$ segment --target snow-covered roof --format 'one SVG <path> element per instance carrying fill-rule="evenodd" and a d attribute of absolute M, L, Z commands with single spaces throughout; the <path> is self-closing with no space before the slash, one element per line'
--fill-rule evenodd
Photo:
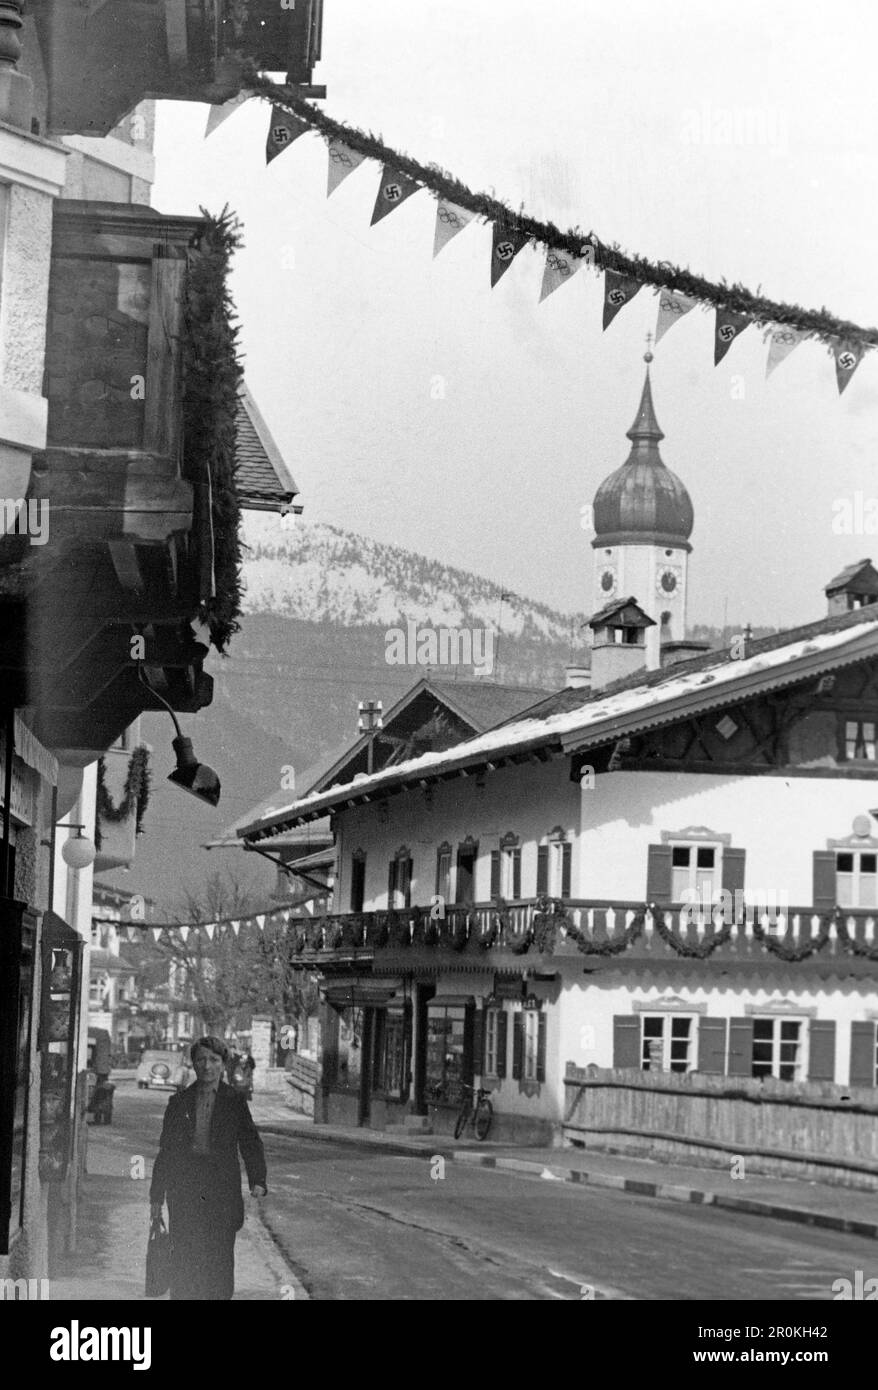
<path fill-rule="evenodd" d="M 486 766 L 506 757 L 555 743 L 565 754 L 607 743 L 626 734 L 672 722 L 701 711 L 748 698 L 763 691 L 795 683 L 823 671 L 878 655 L 878 611 L 866 618 L 861 611 L 790 633 L 790 640 L 766 639 L 764 647 L 741 659 L 732 659 L 733 648 L 672 667 L 656 682 L 654 673 L 642 673 L 643 680 L 595 694 L 584 693 L 580 704 L 551 713 L 532 712 L 440 752 L 430 752 L 323 792 L 316 792 L 295 801 L 271 819 L 239 827 L 239 834 L 248 839 L 261 839 L 290 824 L 303 822 L 349 801 L 376 798 L 397 785 L 431 780 L 474 765 Z"/>

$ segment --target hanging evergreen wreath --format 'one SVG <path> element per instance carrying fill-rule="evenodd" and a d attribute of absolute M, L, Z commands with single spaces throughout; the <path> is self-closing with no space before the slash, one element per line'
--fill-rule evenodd
<path fill-rule="evenodd" d="M 576 942 L 580 951 L 588 955 L 613 956 L 622 953 L 640 937 L 644 929 L 646 911 L 641 909 L 635 916 L 620 938 L 601 942 L 593 940 L 570 922 L 567 927 L 567 936 Z"/>
<path fill-rule="evenodd" d="M 830 914 L 821 919 L 820 930 L 816 938 L 812 938 L 800 946 L 794 947 L 772 936 L 758 921 L 754 921 L 753 926 L 754 937 L 773 954 L 786 962 L 795 963 L 820 952 L 829 940 L 830 928 L 835 914 Z"/>
<path fill-rule="evenodd" d="M 675 953 L 685 958 L 706 959 L 716 950 L 730 940 L 732 933 L 732 922 L 725 922 L 719 931 L 714 930 L 711 936 L 700 942 L 685 941 L 673 928 L 668 926 L 665 912 L 655 914 L 654 919 L 657 932 L 664 942 L 673 949 Z"/>
<path fill-rule="evenodd" d="M 135 816 L 135 834 L 143 834 L 143 822 L 149 802 L 151 782 L 149 752 L 145 745 L 140 745 L 131 753 L 121 801 L 115 806 L 106 784 L 106 761 L 103 757 L 98 760 L 95 838 L 96 849 L 101 849 L 102 837 L 100 831 L 100 823 L 118 823 L 129 819 L 133 812 Z"/>

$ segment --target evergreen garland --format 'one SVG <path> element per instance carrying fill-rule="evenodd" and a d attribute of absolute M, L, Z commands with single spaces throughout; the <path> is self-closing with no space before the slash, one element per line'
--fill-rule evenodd
<path fill-rule="evenodd" d="M 217 218 L 200 209 L 207 225 L 190 257 L 184 317 L 183 364 L 184 475 L 194 486 L 205 532 L 212 533 L 213 592 L 198 591 L 202 601 L 200 618 L 209 625 L 213 644 L 222 652 L 240 625 L 238 619 L 241 609 L 241 545 L 239 535 L 240 508 L 235 481 L 238 397 L 243 371 L 238 355 L 239 329 L 227 282 L 231 254 L 242 244 L 238 222 L 226 207 Z"/>
<path fill-rule="evenodd" d="M 725 922 L 718 932 L 714 929 L 711 935 L 700 942 L 685 941 L 673 928 L 668 926 L 665 912 L 654 913 L 654 919 L 657 932 L 664 942 L 672 948 L 676 954 L 686 958 L 705 959 L 732 937 L 732 921 Z"/>
<path fill-rule="evenodd" d="M 837 934 L 844 948 L 856 956 L 878 962 L 878 947 L 873 947 L 860 943 L 850 934 L 846 922 L 839 913 L 835 919 Z"/>
<path fill-rule="evenodd" d="M 131 754 L 121 800 L 118 805 L 114 805 L 106 784 L 106 758 L 98 759 L 95 837 L 96 848 L 101 849 L 102 838 L 100 830 L 100 823 L 119 823 L 128 819 L 133 812 L 135 816 L 135 834 L 142 834 L 144 817 L 149 803 L 151 782 L 149 752 L 145 745 L 139 745 Z"/>
<path fill-rule="evenodd" d="M 563 231 L 551 223 L 542 222 L 488 194 L 476 193 L 447 171 L 432 163 L 426 166 L 385 144 L 379 137 L 333 119 L 303 99 L 293 87 L 275 84 L 251 66 L 245 78 L 245 86 L 268 102 L 291 113 L 319 132 L 327 142 L 336 140 L 377 161 L 387 163 L 437 195 L 503 227 L 509 233 L 517 232 L 554 249 L 581 256 L 585 244 L 592 246 L 597 267 L 630 276 L 645 284 L 676 291 L 717 307 L 749 315 L 758 325 L 792 326 L 832 348 L 837 339 L 878 347 L 878 328 L 866 328 L 835 316 L 827 308 L 812 309 L 764 298 L 760 286 L 755 294 L 739 283 L 712 282 L 698 274 L 667 261 L 654 262 L 643 256 L 624 252 L 617 243 L 605 243 L 592 230 L 587 233 L 576 227 Z"/>
<path fill-rule="evenodd" d="M 800 961 L 820 952 L 829 940 L 830 928 L 834 914 L 829 914 L 822 919 L 818 936 L 797 947 L 791 946 L 771 935 L 758 921 L 754 921 L 753 927 L 754 937 L 773 954 L 786 962 L 792 963 Z"/>

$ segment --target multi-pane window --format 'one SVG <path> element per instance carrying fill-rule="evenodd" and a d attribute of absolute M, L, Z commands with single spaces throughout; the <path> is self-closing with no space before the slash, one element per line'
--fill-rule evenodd
<path fill-rule="evenodd" d="M 501 896 L 507 899 L 513 899 L 520 896 L 520 872 L 521 852 L 518 846 L 509 845 L 501 848 L 500 889 Z"/>
<path fill-rule="evenodd" d="M 692 901 L 693 892 L 697 901 L 712 902 L 721 885 L 720 876 L 720 852 L 716 846 L 708 845 L 673 844 L 672 849 L 672 902 L 679 903 Z"/>
<path fill-rule="evenodd" d="M 876 725 L 874 721 L 864 720 L 845 720 L 845 755 L 847 760 L 857 760 L 876 761 Z"/>
<path fill-rule="evenodd" d="M 426 1095 L 429 1100 L 451 1104 L 459 1104 L 463 1095 L 466 1010 L 462 1006 L 430 1006 L 428 1010 L 426 1060 Z"/>
<path fill-rule="evenodd" d="M 783 1018 L 754 1018 L 753 1026 L 752 1076 L 757 1077 L 771 1076 L 784 1081 L 793 1081 L 803 1079 L 802 1062 L 803 1027 L 802 1020 Z"/>
<path fill-rule="evenodd" d="M 437 854 L 436 881 L 435 891 L 446 903 L 451 901 L 451 873 L 452 853 L 450 844 L 446 843 L 438 847 Z"/>
<path fill-rule="evenodd" d="M 534 1009 L 525 1009 L 523 1016 L 523 1076 L 525 1080 L 538 1081 L 539 1034 L 540 1012 Z"/>
<path fill-rule="evenodd" d="M 499 1027 L 500 1009 L 491 1008 L 487 1010 L 485 1023 L 484 1074 L 494 1076 L 498 1074 L 499 1038 Z"/>
<path fill-rule="evenodd" d="M 878 855 L 873 851 L 853 851 L 851 852 L 838 852 L 836 856 L 836 890 L 837 902 L 840 907 L 878 907 Z"/>
<path fill-rule="evenodd" d="M 366 856 L 361 850 L 353 853 L 351 866 L 350 911 L 355 912 L 361 912 L 364 906 L 365 890 Z"/>
<path fill-rule="evenodd" d="M 407 909 L 411 904 L 412 860 L 407 849 L 401 848 L 394 859 L 390 861 L 388 881 L 388 908 L 393 909 Z"/>
<path fill-rule="evenodd" d="M 696 1030 L 693 1016 L 662 1014 L 660 1015 L 642 1015 L 641 1062 L 643 1070 L 658 1070 L 678 1072 L 687 1072 L 693 1069 L 695 1063 L 694 1052 Z"/>
<path fill-rule="evenodd" d="M 401 1095 L 405 1081 L 405 1016 L 402 1009 L 388 1009 L 375 1011 L 375 1042 L 374 1046 L 375 1066 L 374 1089 L 393 1095 Z"/>

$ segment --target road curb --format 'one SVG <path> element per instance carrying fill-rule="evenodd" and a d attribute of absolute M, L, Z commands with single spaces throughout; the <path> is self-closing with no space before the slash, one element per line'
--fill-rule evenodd
<path fill-rule="evenodd" d="M 430 1159 L 439 1155 L 447 1161 L 531 1176 L 545 1176 L 570 1183 L 627 1192 L 633 1195 L 665 1199 L 718 1208 L 878 1239 L 878 1222 L 867 1222 L 823 1212 L 741 1197 L 729 1196 L 709 1190 L 566 1167 L 555 1163 L 543 1163 L 464 1149 L 455 1149 L 439 1141 L 435 1145 L 415 1144 L 351 1134 L 351 1136 L 285 1128 L 270 1123 L 258 1126 L 262 1132 L 286 1137 L 339 1143 L 361 1148 L 376 1148 L 398 1155 Z"/>

